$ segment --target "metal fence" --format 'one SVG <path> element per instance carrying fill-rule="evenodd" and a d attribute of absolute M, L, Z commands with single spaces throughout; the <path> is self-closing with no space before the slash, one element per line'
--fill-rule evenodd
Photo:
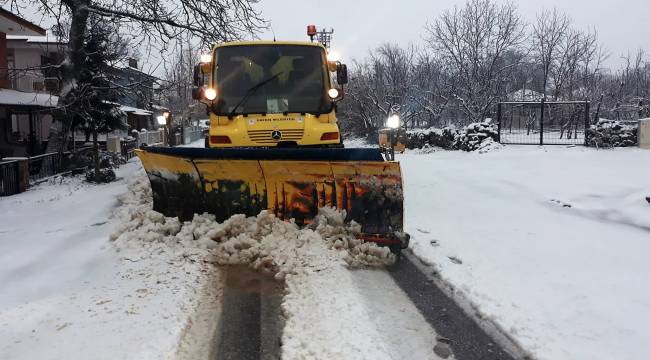
<path fill-rule="evenodd" d="M 137 146 L 138 141 L 134 139 L 132 140 L 124 140 L 120 142 L 122 156 L 128 161 L 130 159 L 135 156 L 135 150 Z"/>
<path fill-rule="evenodd" d="M 61 173 L 65 170 L 64 161 L 65 157 L 70 154 L 67 152 L 65 153 L 49 153 L 28 158 L 29 170 L 29 174 L 30 182 L 34 182 L 42 179 L 48 177 Z"/>
<path fill-rule="evenodd" d="M 19 161 L 11 161 L 1 162 L 0 160 L 0 196 L 8 196 L 16 194 L 20 192 L 19 181 Z"/>
<path fill-rule="evenodd" d="M 153 131 L 146 131 L 138 132 L 137 141 L 137 147 L 144 145 L 150 146 L 157 145 L 164 143 L 164 130 L 155 130 Z"/>
<path fill-rule="evenodd" d="M 497 118 L 499 142 L 506 144 L 562 145 L 583 145 L 587 143 L 587 130 L 589 126 L 589 102 L 583 101 L 561 102 L 548 102 L 543 100 L 539 102 L 502 102 L 497 105 Z"/>
<path fill-rule="evenodd" d="M 198 127 L 185 127 L 183 130 L 184 135 L 183 142 L 186 145 L 199 140 L 203 139 L 204 137 L 203 131 Z"/>

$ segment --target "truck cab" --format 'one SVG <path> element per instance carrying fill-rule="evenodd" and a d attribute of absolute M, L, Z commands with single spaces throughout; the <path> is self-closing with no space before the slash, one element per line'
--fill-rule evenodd
<path fill-rule="evenodd" d="M 210 127 L 206 145 L 212 148 L 240 147 L 341 147 L 341 138 L 336 115 L 336 103 L 343 98 L 342 84 L 347 83 L 347 67 L 339 62 L 328 61 L 326 49 L 320 43 L 302 42 L 286 42 L 253 41 L 223 43 L 214 47 L 210 56 L 202 56 L 202 61 L 195 69 L 195 97 L 206 104 L 210 120 Z M 336 71 L 337 85 L 333 80 Z"/>

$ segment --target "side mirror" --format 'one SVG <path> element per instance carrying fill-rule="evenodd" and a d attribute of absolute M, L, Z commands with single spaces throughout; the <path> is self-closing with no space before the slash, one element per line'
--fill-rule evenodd
<path fill-rule="evenodd" d="M 195 100 L 200 100 L 202 99 L 202 95 L 201 92 L 202 88 L 199 86 L 194 86 L 192 89 L 192 98 Z"/>
<path fill-rule="evenodd" d="M 340 85 L 344 85 L 348 83 L 348 79 L 347 66 L 344 64 L 338 64 L 336 69 L 337 77 L 337 83 Z"/>

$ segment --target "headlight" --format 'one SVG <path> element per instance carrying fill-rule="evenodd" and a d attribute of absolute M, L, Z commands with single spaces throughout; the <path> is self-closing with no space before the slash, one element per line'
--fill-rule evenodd
<path fill-rule="evenodd" d="M 202 54 L 200 57 L 200 62 L 203 63 L 211 63 L 212 59 L 212 55 L 210 54 Z"/>
<path fill-rule="evenodd" d="M 165 117 L 161 115 L 162 116 L 158 116 L 157 119 L 158 124 L 162 126 L 162 125 L 166 125 L 166 119 Z"/>
<path fill-rule="evenodd" d="M 390 115 L 386 121 L 386 127 L 390 128 L 395 129 L 399 128 L 400 124 L 400 117 L 397 115 Z"/>
<path fill-rule="evenodd" d="M 330 61 L 335 62 L 340 60 L 340 55 L 338 52 L 334 51 L 329 51 L 327 55 L 327 60 Z"/>
<path fill-rule="evenodd" d="M 328 90 L 328 95 L 331 99 L 335 99 L 338 98 L 340 93 L 339 93 L 338 89 L 332 88 Z"/>
<path fill-rule="evenodd" d="M 204 95 L 206 99 L 211 101 L 216 99 L 217 95 L 217 93 L 215 89 L 211 88 L 206 88 L 208 89 L 205 89 Z"/>

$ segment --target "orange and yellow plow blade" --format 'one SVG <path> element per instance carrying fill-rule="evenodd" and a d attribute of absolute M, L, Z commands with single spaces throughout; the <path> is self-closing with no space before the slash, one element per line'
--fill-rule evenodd
<path fill-rule="evenodd" d="M 154 209 L 168 216 L 177 216 L 183 220 L 191 219 L 195 213 L 212 212 L 220 222 L 235 214 L 254 216 L 266 209 L 282 219 L 294 219 L 298 225 L 308 224 L 317 214 L 319 208 L 327 206 L 346 211 L 348 221 L 354 220 L 362 226 L 362 237 L 368 240 L 402 246 L 406 240 L 403 231 L 403 201 L 401 172 L 399 163 L 384 161 L 377 149 L 207 149 L 171 148 L 147 148 L 137 152 L 149 177 L 153 191 Z"/>

